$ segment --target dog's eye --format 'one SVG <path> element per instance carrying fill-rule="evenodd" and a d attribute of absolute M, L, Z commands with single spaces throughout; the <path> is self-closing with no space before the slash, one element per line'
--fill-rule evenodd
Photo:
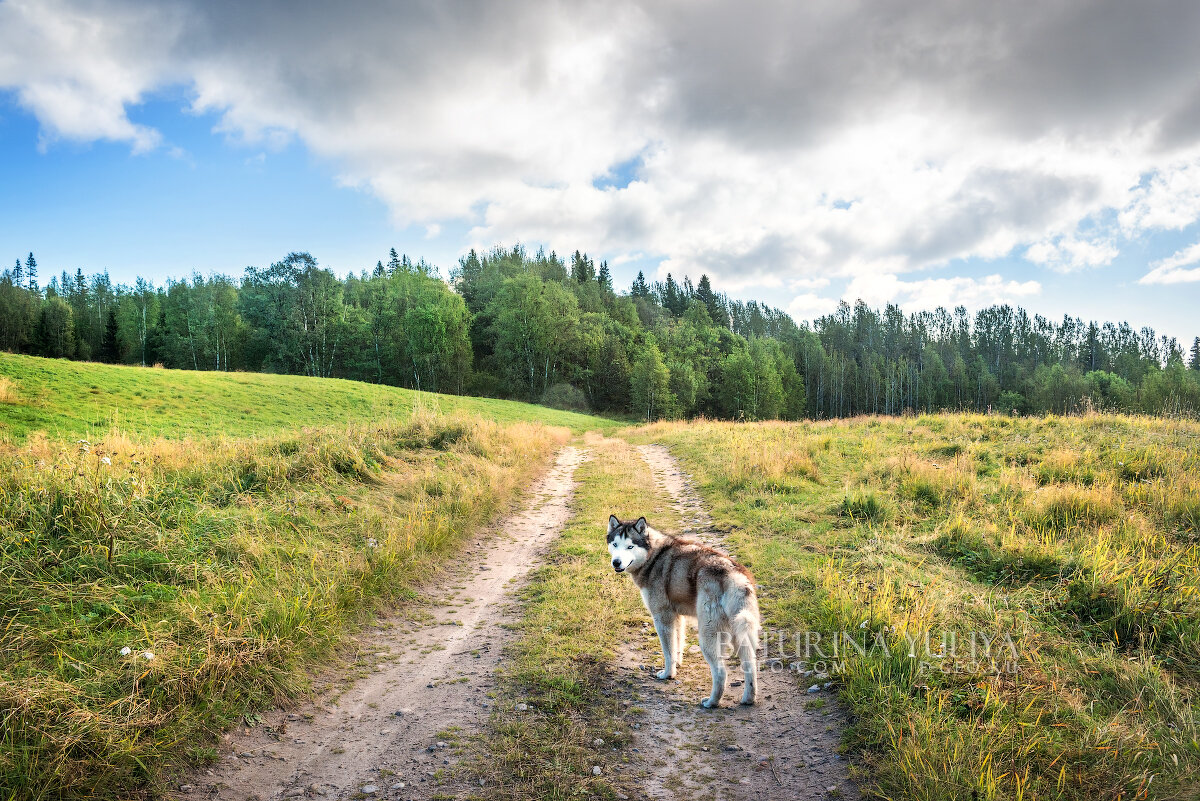
<path fill-rule="evenodd" d="M 626 547 L 627 550 L 631 550 L 635 547 L 631 544 L 630 544 Z"/>

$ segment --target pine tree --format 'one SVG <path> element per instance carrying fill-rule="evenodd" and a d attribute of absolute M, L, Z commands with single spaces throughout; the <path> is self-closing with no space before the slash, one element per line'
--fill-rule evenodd
<path fill-rule="evenodd" d="M 26 262 L 26 273 L 28 284 L 29 291 L 38 292 L 37 275 L 37 263 L 33 253 L 31 251 Z"/>
<path fill-rule="evenodd" d="M 610 270 L 606 260 L 601 263 L 597 279 L 602 290 L 607 293 L 611 293 L 613 289 L 612 278 Z"/>
<path fill-rule="evenodd" d="M 120 362 L 119 329 L 115 309 L 109 309 L 100 349 L 100 360 L 106 363 L 114 364 Z"/>
<path fill-rule="evenodd" d="M 1190 354 L 1189 369 L 1196 371 L 1200 371 L 1200 337 L 1196 337 L 1190 350 Z"/>
<path fill-rule="evenodd" d="M 389 275 L 394 275 L 402 269 L 401 261 L 395 248 L 394 247 L 390 249 L 389 256 L 389 261 L 387 267 Z"/>
<path fill-rule="evenodd" d="M 14 268 L 12 274 L 12 281 L 13 285 L 18 287 L 22 285 L 23 269 L 20 259 L 16 259 Z"/>

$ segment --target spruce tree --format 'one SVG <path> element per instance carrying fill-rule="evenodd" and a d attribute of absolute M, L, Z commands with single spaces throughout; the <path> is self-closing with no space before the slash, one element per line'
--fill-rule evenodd
<path fill-rule="evenodd" d="M 607 293 L 611 293 L 613 289 L 612 278 L 610 270 L 606 260 L 601 263 L 597 279 L 602 290 Z"/>
<path fill-rule="evenodd" d="M 100 360 L 106 363 L 114 364 L 120 362 L 119 328 L 115 310 L 110 308 L 107 315 L 106 323 L 101 342 L 100 353 Z"/>
<path fill-rule="evenodd" d="M 19 287 L 22 285 L 23 269 L 20 259 L 16 259 L 16 260 L 12 275 L 12 279 L 13 285 Z"/>
<path fill-rule="evenodd" d="M 1189 369 L 1196 371 L 1200 371 L 1200 337 L 1196 337 L 1190 350 L 1190 354 Z"/>
<path fill-rule="evenodd" d="M 145 347 L 146 351 L 145 358 L 146 363 L 150 365 L 165 363 L 167 354 L 166 353 L 165 341 L 167 330 L 166 310 L 160 307 L 157 323 L 148 327 Z"/>
<path fill-rule="evenodd" d="M 634 297 L 647 297 L 649 294 L 649 289 L 645 280 L 643 272 L 639 271 L 631 287 L 631 295 Z"/>
<path fill-rule="evenodd" d="M 571 261 L 571 272 L 572 276 L 576 282 L 582 284 L 596 279 L 594 266 L 594 262 L 584 254 L 577 249 L 572 256 Z"/>
<path fill-rule="evenodd" d="M 26 262 L 26 273 L 28 284 L 29 291 L 38 292 L 37 275 L 37 263 L 33 253 L 31 251 Z"/>

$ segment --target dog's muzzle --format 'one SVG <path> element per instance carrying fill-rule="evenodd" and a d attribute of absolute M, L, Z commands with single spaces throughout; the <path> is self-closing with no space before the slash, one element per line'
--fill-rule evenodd
<path fill-rule="evenodd" d="M 617 560 L 613 560 L 612 565 L 615 571 L 619 573 L 620 572 L 624 572 L 625 568 L 621 566 Z"/>

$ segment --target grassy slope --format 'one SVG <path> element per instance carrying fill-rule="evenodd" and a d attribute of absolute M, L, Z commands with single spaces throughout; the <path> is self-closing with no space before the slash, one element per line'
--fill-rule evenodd
<path fill-rule="evenodd" d="M 0 441 L 21 442 L 33 431 L 43 431 L 53 438 L 92 438 L 115 427 L 123 431 L 172 438 L 187 436 L 246 436 L 310 426 L 407 418 L 415 406 L 431 407 L 442 412 L 474 414 L 500 422 L 537 421 L 547 425 L 564 426 L 578 433 L 588 430 L 610 430 L 620 424 L 606 419 L 522 403 L 427 393 L 344 380 L 250 373 L 224 373 L 141 368 L 28 357 L 0 352 L 0 379 L 11 383 L 8 393 L 0 393 Z"/>
<path fill-rule="evenodd" d="M 327 658 L 346 631 L 383 604 L 413 597 L 422 580 L 517 494 L 568 436 L 569 430 L 526 421 L 544 419 L 581 429 L 611 426 L 609 421 L 521 404 L 432 396 L 360 384 L 289 377 L 207 374 L 101 366 L 0 355 L 0 371 L 10 379 L 0 390 L 0 418 L 14 444 L 0 445 L 0 786 L 4 798 L 113 797 L 163 781 L 182 763 L 212 756 L 212 734 L 248 712 L 303 689 L 307 667 Z M 230 432 L 198 441 L 178 436 Z"/>
<path fill-rule="evenodd" d="M 1070 798 L 1079 799 L 1195 798 L 1200 791 L 1200 724 L 1194 707 L 1200 687 L 1200 424 L 1140 418 L 1024 419 L 946 415 L 904 419 L 868 419 L 806 424 L 666 424 L 649 427 L 636 436 L 667 443 L 696 477 L 717 518 L 762 582 L 768 627 L 786 632 L 819 631 L 828 639 L 837 631 L 882 632 L 892 651 L 847 658 L 841 694 L 859 717 L 850 737 L 868 766 L 864 785 L 885 798 L 944 799 Z M 956 631 L 964 644 L 969 632 L 1012 633 L 1019 655 L 1019 673 L 993 672 L 986 660 L 974 664 L 962 645 L 957 660 L 937 651 L 944 630 Z M 933 648 L 910 659 L 906 634 L 919 643 L 932 631 Z"/>

